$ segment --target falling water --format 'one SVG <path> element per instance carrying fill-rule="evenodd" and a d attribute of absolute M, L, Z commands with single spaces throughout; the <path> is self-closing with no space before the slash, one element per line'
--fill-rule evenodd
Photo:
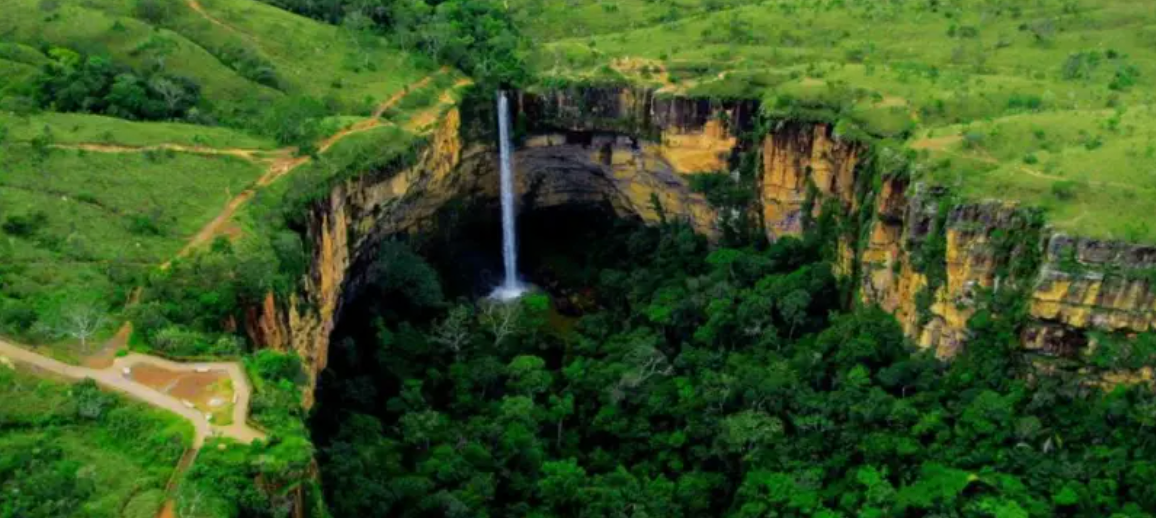
<path fill-rule="evenodd" d="M 525 290 L 517 275 L 517 247 L 515 222 L 514 193 L 515 187 L 511 153 L 508 100 L 504 91 L 498 91 L 498 107 L 500 166 L 500 182 L 502 217 L 504 278 L 503 283 L 493 292 L 492 297 L 503 300 L 518 298 Z"/>

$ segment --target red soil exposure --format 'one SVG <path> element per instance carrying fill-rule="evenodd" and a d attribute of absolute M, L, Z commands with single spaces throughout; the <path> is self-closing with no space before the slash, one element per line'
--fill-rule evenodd
<path fill-rule="evenodd" d="M 176 372 L 152 365 L 136 365 L 130 375 L 133 380 L 144 385 L 182 400 L 188 401 L 202 407 L 207 406 L 209 401 L 215 397 L 228 401 L 232 399 L 232 394 L 224 391 L 211 389 L 214 384 L 218 384 L 229 377 L 226 372 L 215 370 L 203 373 L 195 372 Z"/>
<path fill-rule="evenodd" d="M 211 371 L 206 373 L 187 373 L 180 377 L 176 384 L 168 393 L 175 397 L 195 402 L 202 398 L 206 401 L 214 395 L 208 390 L 211 385 L 227 378 L 226 373 L 215 371 Z"/>

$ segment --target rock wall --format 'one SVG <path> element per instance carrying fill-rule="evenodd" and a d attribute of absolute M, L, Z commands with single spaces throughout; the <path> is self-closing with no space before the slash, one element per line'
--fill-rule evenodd
<path fill-rule="evenodd" d="M 1030 321 L 1022 338 L 1025 347 L 1045 354 L 1071 356 L 1084 352 L 1090 330 L 1128 333 L 1146 331 L 1156 326 L 1156 274 L 1156 247 L 1070 238 L 1043 227 L 1040 213 L 1012 204 L 997 202 L 967 203 L 941 201 L 942 191 L 908 184 L 904 179 L 887 179 L 877 195 L 875 217 L 859 258 L 862 274 L 858 280 L 861 302 L 875 303 L 896 315 L 907 333 L 922 347 L 934 349 L 939 357 L 952 357 L 965 344 L 967 320 L 975 313 L 977 296 L 983 291 L 1014 283 L 1030 295 Z M 917 265 L 935 235 L 943 238 L 943 279 L 931 287 L 926 265 Z"/>
<path fill-rule="evenodd" d="M 831 126 L 823 124 L 784 123 L 767 133 L 761 143 L 762 163 L 761 188 L 760 196 L 764 226 L 768 239 L 773 240 L 786 235 L 799 235 L 803 232 L 804 205 L 811 200 L 810 216 L 817 216 L 824 200 L 836 200 L 848 214 L 856 208 L 855 187 L 855 171 L 861 150 L 860 146 L 834 138 Z"/>
<path fill-rule="evenodd" d="M 758 108 L 755 102 L 723 102 L 683 97 L 661 96 L 648 89 L 611 86 L 553 89 L 535 93 L 524 93 L 517 98 L 517 106 L 532 133 L 546 133 L 559 130 L 590 133 L 607 132 L 633 137 L 646 155 L 660 157 L 677 173 L 717 172 L 729 170 L 728 162 L 742 143 L 741 134 L 751 129 Z"/>
<path fill-rule="evenodd" d="M 948 202 L 943 191 L 912 183 L 904 177 L 885 178 L 864 190 L 859 186 L 865 147 L 838 138 L 827 124 L 781 123 L 755 138 L 750 135 L 757 104 L 660 97 L 648 91 L 628 88 L 585 88 L 519 94 L 515 99 L 521 141 L 514 157 L 521 203 L 528 208 L 577 203 L 598 204 L 652 223 L 662 217 L 687 219 L 701 234 L 716 235 L 718 216 L 701 196 L 690 192 L 686 174 L 729 171 L 741 152 L 757 153 L 760 165 L 759 210 L 769 240 L 802 233 L 804 221 L 830 206 L 853 218 L 865 203 L 874 208 L 865 229 L 840 241 L 840 272 L 855 273 L 860 302 L 877 304 L 896 315 L 910 337 L 945 358 L 955 354 L 966 340 L 966 327 L 980 292 L 1013 282 L 1028 288 L 1032 321 L 1023 338 L 1027 347 L 1050 354 L 1067 354 L 1085 347 L 1089 328 L 1135 333 L 1156 327 L 1156 248 L 1070 238 L 1041 229 L 1039 214 L 1009 204 Z M 457 196 L 497 198 L 497 157 L 492 143 L 463 138 L 461 113 L 456 109 L 444 115 L 415 165 L 401 172 L 376 171 L 334 186 L 328 196 L 313 207 L 305 237 L 312 243 L 313 263 L 298 292 L 284 301 L 271 296 L 251 312 L 247 327 L 256 342 L 278 349 L 296 351 L 304 360 L 312 382 L 327 363 L 329 337 L 342 306 L 359 284 L 357 264 L 387 235 L 421 229 L 441 206 Z M 1021 272 L 1025 258 L 1031 259 L 1030 272 Z"/>
<path fill-rule="evenodd" d="M 1031 298 L 1030 312 L 1036 322 L 1025 334 L 1025 345 L 1031 349 L 1060 354 L 1087 345 L 1087 338 L 1081 330 L 1092 328 L 1116 332 L 1140 332 L 1156 329 L 1156 247 L 1071 237 L 1056 233 L 1047 241 L 1046 252 L 1047 260 Z"/>
<path fill-rule="evenodd" d="M 281 301 L 269 293 L 261 306 L 250 310 L 245 328 L 254 342 L 277 350 L 294 351 L 302 358 L 309 378 L 305 406 L 311 406 L 315 380 L 327 364 L 330 335 L 341 312 L 342 305 L 353 298 L 362 281 L 363 264 L 371 260 L 373 247 L 390 235 L 421 230 L 433 221 L 434 212 L 456 197 L 498 199 L 497 151 L 491 143 L 468 145 L 463 137 L 461 111 L 450 110 L 440 121 L 414 165 L 401 171 L 373 171 L 333 186 L 326 197 L 314 204 L 308 217 L 304 239 L 311 243 L 312 262 L 296 293 Z M 532 126 L 543 134 L 529 134 L 515 151 L 514 162 L 518 177 L 519 202 L 523 209 L 577 203 L 606 205 L 620 215 L 655 222 L 661 217 L 654 200 L 667 217 L 684 219 L 706 236 L 717 234 L 716 215 L 701 195 L 692 193 L 685 172 L 723 169 L 738 139 L 720 121 L 722 110 L 698 112 L 700 103 L 665 103 L 650 99 L 650 108 L 666 110 L 648 121 L 647 139 L 640 133 L 616 133 L 616 127 L 564 128 L 539 122 Z M 525 121 L 530 115 L 523 111 L 517 115 Z"/>
<path fill-rule="evenodd" d="M 452 197 L 465 182 L 455 174 L 461 159 L 462 148 L 459 132 L 461 118 L 458 110 L 450 110 L 442 119 L 432 133 L 428 144 L 414 165 L 401 171 L 373 171 L 335 185 L 326 197 L 315 204 L 309 216 L 304 238 L 313 245 L 310 269 L 300 283 L 300 289 L 286 300 L 277 301 L 271 293 L 261 308 L 250 315 L 248 329 L 253 342 L 278 350 L 296 352 L 303 361 L 310 382 L 305 391 L 306 407 L 312 407 L 313 388 L 318 375 L 327 365 L 329 340 L 345 297 L 345 288 L 351 281 L 351 265 L 360 259 L 382 236 L 419 227 L 438 208 Z"/>

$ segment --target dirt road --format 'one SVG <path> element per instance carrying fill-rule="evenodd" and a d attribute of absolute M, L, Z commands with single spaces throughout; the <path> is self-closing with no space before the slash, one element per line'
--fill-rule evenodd
<path fill-rule="evenodd" d="M 239 364 L 227 362 L 179 363 L 140 354 L 132 354 L 116 359 L 109 368 L 97 369 L 69 365 L 33 352 L 24 347 L 0 340 L 0 357 L 76 380 L 91 378 L 103 387 L 120 392 L 152 406 L 170 411 L 181 416 L 193 424 L 195 432 L 193 448 L 198 450 L 209 436 L 224 436 L 246 443 L 265 438 L 265 433 L 246 425 L 252 389 Z M 193 372 L 199 369 L 220 370 L 226 372 L 232 380 L 234 392 L 237 399 L 233 412 L 233 423 L 227 426 L 216 426 L 208 422 L 203 414 L 187 406 L 180 400 L 136 382 L 125 375 L 124 370 L 142 364 L 149 364 L 175 371 Z"/>

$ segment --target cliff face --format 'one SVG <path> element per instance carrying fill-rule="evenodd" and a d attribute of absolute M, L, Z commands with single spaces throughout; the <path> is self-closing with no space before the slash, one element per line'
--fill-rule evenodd
<path fill-rule="evenodd" d="M 1028 294 L 1031 320 L 1021 339 L 1026 347 L 1045 354 L 1070 356 L 1083 352 L 1089 342 L 1088 333 L 1093 330 L 1129 333 L 1148 330 L 1156 326 L 1156 275 L 1156 247 L 1071 238 L 1042 227 L 1040 215 L 1031 210 L 1000 202 L 966 203 L 941 202 L 933 190 L 909 186 L 905 180 L 886 179 L 876 198 L 876 215 L 861 257 L 860 297 L 863 302 L 877 304 L 896 315 L 907 333 L 923 347 L 934 348 L 939 357 L 951 357 L 965 342 L 967 321 L 976 310 L 976 298 L 981 292 L 1014 283 Z M 937 282 L 929 282 L 928 266 L 916 264 L 929 255 L 926 247 L 934 247 L 933 239 L 942 239 L 943 270 Z"/>
<path fill-rule="evenodd" d="M 1052 352 L 1060 352 L 1087 345 L 1087 338 L 1079 330 L 1091 328 L 1122 332 L 1148 331 L 1156 327 L 1156 247 L 1073 238 L 1058 233 L 1050 238 L 1046 248 L 1047 260 L 1031 298 L 1030 312 L 1038 322 L 1025 333 L 1025 345 L 1030 348 Z"/>
<path fill-rule="evenodd" d="M 706 99 L 660 96 L 647 89 L 616 87 L 585 87 L 552 90 L 518 96 L 518 106 L 532 133 L 544 133 L 561 130 L 574 132 L 611 133 L 631 136 L 647 155 L 661 158 L 674 172 L 687 173 L 724 171 L 728 169 L 728 161 L 740 144 L 740 134 L 750 128 L 758 106 L 752 102 L 716 102 Z"/>
<path fill-rule="evenodd" d="M 860 186 L 865 150 L 861 145 L 838 139 L 827 124 L 781 123 L 756 139 L 750 136 L 755 103 L 721 103 L 695 99 L 657 97 L 649 91 L 626 88 L 586 88 L 517 95 L 515 102 L 521 140 L 514 157 L 522 209 L 579 203 L 607 206 L 618 214 L 653 222 L 663 217 L 685 219 L 703 234 L 716 235 L 718 216 L 700 195 L 690 192 L 687 173 L 728 171 L 742 152 L 756 153 L 760 169 L 758 207 L 769 240 L 802 233 L 804 221 L 827 207 L 849 218 L 871 212 L 859 234 L 842 236 L 840 271 L 855 278 L 861 303 L 874 303 L 895 314 L 910 337 L 945 358 L 955 354 L 966 340 L 966 327 L 981 292 L 1013 285 L 1029 293 L 1031 322 L 1023 338 L 1026 347 L 1048 354 L 1070 354 L 1087 346 L 1089 329 L 1132 332 L 1156 328 L 1156 248 L 1050 235 L 1035 212 L 1003 203 L 961 203 L 949 200 L 944 192 L 912 183 L 904 177 L 884 178 L 874 185 Z M 369 261 L 374 245 L 391 234 L 419 230 L 441 206 L 457 196 L 497 199 L 497 154 L 491 142 L 465 143 L 460 111 L 445 114 L 415 166 L 399 172 L 375 172 L 338 185 L 311 211 L 305 238 L 312 242 L 313 263 L 298 292 L 284 301 L 270 296 L 249 315 L 248 330 L 257 343 L 283 350 L 293 350 L 303 358 L 312 382 L 327 363 L 329 337 L 344 302 L 360 283 L 358 262 Z"/>
<path fill-rule="evenodd" d="M 649 223 L 658 222 L 661 217 L 658 208 L 668 217 L 684 219 L 700 233 L 710 236 L 717 234 L 717 215 L 702 196 L 691 191 L 687 180 L 655 147 L 623 135 L 574 133 L 554 134 L 531 136 L 514 154 L 514 165 L 518 190 L 523 210 L 573 204 L 599 205 L 608 207 L 621 217 L 637 217 Z M 462 167 L 471 177 L 488 180 L 478 182 L 478 195 L 497 198 L 497 174 L 498 156 L 492 149 L 484 148 L 468 153 Z"/>
<path fill-rule="evenodd" d="M 790 123 L 781 125 L 767 134 L 761 143 L 762 161 L 761 190 L 760 196 L 765 230 L 769 239 L 773 240 L 781 236 L 802 234 L 804 205 L 811 199 L 811 217 L 819 214 L 823 200 L 835 200 L 848 212 L 856 208 L 854 173 L 860 151 L 859 146 L 834 139 L 830 125 Z"/>
<path fill-rule="evenodd" d="M 492 142 L 467 146 L 462 136 L 460 110 L 451 110 L 442 118 L 415 164 L 403 171 L 373 171 L 334 186 L 325 198 L 312 206 L 304 238 L 312 245 L 311 267 L 295 294 L 282 301 L 269 294 L 260 308 L 251 309 L 246 328 L 256 343 L 279 350 L 293 350 L 303 359 L 309 379 L 305 404 L 311 407 L 314 382 L 327 363 L 330 336 L 345 301 L 350 300 L 362 282 L 359 265 L 371 260 L 374 247 L 390 235 L 421 230 L 446 203 L 457 197 L 498 199 L 498 158 Z M 521 210 L 567 204 L 593 204 L 608 206 L 621 216 L 657 222 L 662 214 L 687 220 L 698 232 L 714 236 L 716 215 L 701 195 L 692 193 L 684 173 L 723 169 L 738 139 L 723 121 L 739 108 L 703 109 L 702 103 L 670 103 L 647 97 L 644 105 L 620 92 L 609 105 L 616 110 L 661 110 L 660 116 L 648 111 L 645 134 L 622 125 L 570 127 L 533 119 L 523 110 L 517 116 L 539 133 L 530 133 L 514 155 Z M 542 98 L 520 97 L 521 106 L 535 106 Z"/>
<path fill-rule="evenodd" d="M 430 143 L 413 166 L 402 171 L 370 173 L 334 186 L 327 196 L 316 204 L 309 216 L 305 238 L 312 244 L 313 255 L 309 272 L 301 281 L 300 289 L 287 300 L 277 301 L 270 293 L 261 309 L 251 316 L 250 333 L 255 342 L 274 349 L 295 351 L 302 359 L 310 381 L 305 393 L 307 407 L 312 405 L 313 388 L 317 375 L 326 367 L 330 335 L 340 311 L 346 285 L 350 283 L 351 265 L 358 261 L 382 236 L 416 228 L 457 191 L 458 178 L 453 174 L 460 162 L 461 146 L 458 129 L 461 121 L 459 111 L 453 110 L 445 115 L 430 137 Z"/>
<path fill-rule="evenodd" d="M 859 280 L 861 301 L 875 303 L 896 315 L 907 334 L 923 347 L 933 347 L 939 357 L 949 357 L 958 352 L 966 338 L 966 324 L 975 311 L 977 299 L 981 292 L 1012 283 L 1030 283 L 1035 267 L 1023 262 L 1032 258 L 1038 245 L 1039 219 L 1034 213 L 1001 203 L 976 203 L 956 204 L 940 199 L 942 192 L 917 187 L 909 194 L 906 180 L 887 179 L 876 202 L 876 216 L 860 259 L 863 273 Z"/>

